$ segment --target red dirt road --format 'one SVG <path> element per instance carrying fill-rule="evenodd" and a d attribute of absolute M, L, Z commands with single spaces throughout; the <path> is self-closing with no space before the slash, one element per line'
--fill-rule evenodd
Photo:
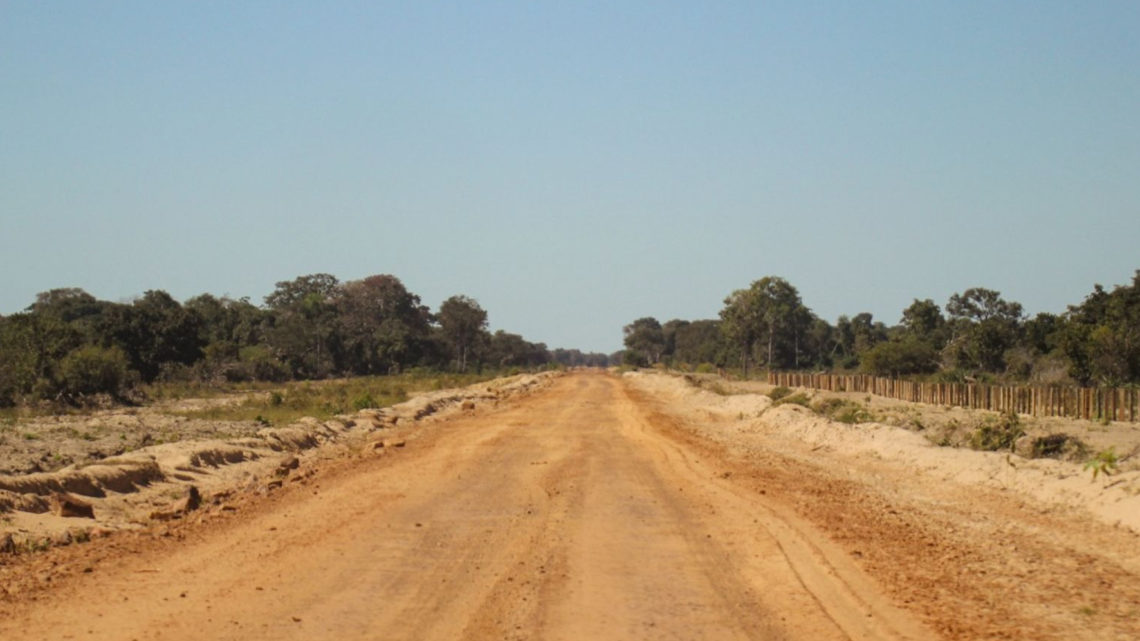
<path fill-rule="evenodd" d="M 548 388 L 499 407 L 427 425 L 399 451 L 347 461 L 224 518 L 178 526 L 169 538 L 138 536 L 69 547 L 57 558 L 72 569 L 50 589 L 0 604 L 0 639 L 418 639 L 723 639 L 886 640 L 952 638 L 954 613 L 923 606 L 921 592 L 904 600 L 873 577 L 788 498 L 741 479 L 741 462 L 704 443 L 620 379 L 599 372 L 560 377 Z M 820 472 L 803 469 L 804 485 Z M 998 631 L 993 638 L 1020 638 Z"/>

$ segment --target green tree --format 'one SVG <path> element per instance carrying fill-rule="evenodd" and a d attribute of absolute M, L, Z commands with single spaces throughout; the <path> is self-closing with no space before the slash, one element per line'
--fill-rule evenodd
<path fill-rule="evenodd" d="M 163 290 L 149 290 L 130 305 L 117 305 L 107 308 L 102 316 L 101 322 L 110 343 L 119 347 L 126 355 L 134 369 L 148 382 L 156 379 L 166 365 L 189 365 L 201 358 L 204 345 L 200 332 L 201 318 L 185 308 Z"/>
<path fill-rule="evenodd" d="M 676 360 L 692 364 L 708 363 L 724 366 L 727 360 L 726 345 L 720 328 L 721 320 L 696 320 L 676 327 L 673 338 L 673 355 Z"/>
<path fill-rule="evenodd" d="M 253 378 L 240 362 L 242 349 L 257 346 L 264 348 L 266 330 L 270 322 L 270 313 L 255 306 L 246 298 L 236 300 L 226 297 L 218 298 L 209 294 L 203 294 L 186 301 L 184 307 L 199 318 L 200 338 L 203 345 L 203 358 L 200 366 L 204 377 L 222 377 L 234 380 L 246 380 Z"/>
<path fill-rule="evenodd" d="M 104 304 L 97 300 L 94 296 L 79 288 L 58 288 L 36 294 L 36 301 L 26 310 L 32 313 L 44 316 L 49 316 L 68 324 L 81 323 L 94 317 L 98 317 L 102 313 Z"/>
<path fill-rule="evenodd" d="M 449 298 L 441 304 L 438 319 L 444 336 L 451 348 L 459 371 L 466 371 L 469 361 L 481 338 L 487 324 L 487 314 L 474 299 L 461 295 L 457 295 Z"/>
<path fill-rule="evenodd" d="M 374 275 L 361 280 L 345 283 L 338 292 L 336 307 L 347 367 L 358 374 L 386 373 L 396 371 L 413 362 L 420 354 L 422 346 L 429 332 L 430 312 L 420 302 L 420 298 L 407 290 L 398 278 L 390 275 Z"/>
<path fill-rule="evenodd" d="M 556 348 L 550 352 L 550 356 L 553 361 L 567 367 L 604 367 L 617 362 L 608 355 L 599 353 L 584 353 L 577 349 L 572 349 Z"/>
<path fill-rule="evenodd" d="M 30 392 L 37 378 L 37 366 L 35 354 L 29 344 L 28 314 L 21 319 L 19 315 L 7 317 L 0 317 L 0 407 L 9 407 L 17 403 L 20 397 Z"/>
<path fill-rule="evenodd" d="M 1070 362 L 1070 374 L 1082 384 L 1098 383 L 1108 385 L 1140 382 L 1140 270 L 1136 270 L 1132 285 L 1115 287 L 1110 293 L 1098 284 L 1082 304 L 1070 307 L 1059 330 L 1055 334 L 1059 346 Z"/>
<path fill-rule="evenodd" d="M 1055 314 L 1042 312 L 1024 323 L 1024 341 L 1027 346 L 1039 354 L 1050 354 L 1059 347 L 1059 334 L 1064 330 L 1064 318 Z"/>
<path fill-rule="evenodd" d="M 623 343 L 626 348 L 625 360 L 631 364 L 640 365 L 654 364 L 660 361 L 665 347 L 665 337 L 660 323 L 654 317 L 644 317 L 636 320 L 623 328 Z"/>
<path fill-rule="evenodd" d="M 769 276 L 753 282 L 749 289 L 734 291 L 725 301 L 725 307 L 721 310 L 722 327 L 728 340 L 739 346 L 745 375 L 747 375 L 749 360 L 755 346 L 760 342 L 766 346 L 764 362 L 768 367 L 779 368 L 797 365 L 799 358 L 799 338 L 810 323 L 811 314 L 803 305 L 797 290 L 784 279 Z"/>
<path fill-rule="evenodd" d="M 863 354 L 860 360 L 860 368 L 865 372 L 880 376 L 896 376 L 931 373 L 938 370 L 938 351 L 928 342 L 917 337 L 908 335 L 900 340 L 895 340 L 878 343 Z"/>
<path fill-rule="evenodd" d="M 0 334 L 0 369 L 4 370 L 2 376 L 9 391 L 8 395 L 28 395 L 43 397 L 52 395 L 59 362 L 70 352 L 83 344 L 83 335 L 78 329 L 55 315 L 30 312 L 24 312 L 5 317 Z"/>
<path fill-rule="evenodd" d="M 490 338 L 488 348 L 488 361 L 499 368 L 513 367 L 538 367 L 550 361 L 550 355 L 544 344 L 528 342 L 520 335 L 498 330 Z"/>
<path fill-rule="evenodd" d="M 997 291 L 981 288 L 971 288 L 962 293 L 952 295 L 946 307 L 952 330 L 952 337 L 948 348 L 952 350 L 956 361 L 989 372 L 1002 372 L 1005 368 L 1005 352 L 1019 343 L 1021 337 L 1022 307 L 1019 303 L 1005 301 Z"/>
<path fill-rule="evenodd" d="M 946 344 L 946 320 L 939 306 L 930 299 L 919 300 L 915 298 L 913 303 L 902 312 L 901 323 L 908 335 L 928 344 L 937 350 L 941 350 Z"/>
<path fill-rule="evenodd" d="M 670 363 L 678 359 L 674 358 L 676 350 L 676 338 L 678 331 L 681 331 L 691 323 L 687 320 L 673 319 L 661 324 L 663 342 L 662 353 L 662 360 Z"/>
<path fill-rule="evenodd" d="M 339 282 L 333 275 L 323 273 L 302 276 L 290 281 L 277 282 L 275 291 L 266 297 L 266 304 L 273 313 L 272 328 L 267 331 L 267 340 L 274 353 L 289 366 L 293 376 L 303 378 L 326 378 L 337 368 L 336 353 L 338 347 L 337 318 L 335 300 L 339 292 Z"/>
<path fill-rule="evenodd" d="M 92 345 L 88 345 L 75 350 L 61 360 L 57 377 L 58 390 L 61 394 L 73 400 L 83 396 L 94 394 L 107 394 L 120 398 L 129 382 L 129 366 L 127 357 L 119 347 L 104 348 Z"/>
<path fill-rule="evenodd" d="M 871 313 L 864 312 L 855 315 L 850 322 L 851 331 L 853 338 L 853 348 L 855 353 L 860 356 L 871 349 L 876 345 L 887 340 L 887 332 L 883 323 L 874 321 Z"/>

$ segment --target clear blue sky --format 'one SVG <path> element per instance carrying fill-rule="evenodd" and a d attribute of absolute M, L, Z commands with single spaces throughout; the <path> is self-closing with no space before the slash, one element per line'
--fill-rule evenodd
<path fill-rule="evenodd" d="M 18 312 L 49 288 L 75 286 L 112 301 L 163 288 L 181 300 L 203 292 L 262 300 L 278 281 L 323 271 L 345 280 L 391 272 L 433 307 L 457 292 L 480 300 L 493 325 L 551 345 L 610 352 L 621 347 L 621 326 L 639 317 L 715 318 L 726 295 L 765 275 L 781 275 L 798 288 L 806 304 L 825 319 L 867 311 L 891 325 L 913 298 L 945 299 L 973 285 L 996 289 L 1031 312 L 1061 312 L 1093 288 L 1129 282 L 1140 256 L 1140 2 L 758 2 L 734 2 L 3 2 L 0 16 L 0 313 Z"/>

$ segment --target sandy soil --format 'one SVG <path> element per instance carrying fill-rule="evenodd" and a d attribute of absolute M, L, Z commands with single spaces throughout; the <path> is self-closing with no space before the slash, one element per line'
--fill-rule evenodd
<path fill-rule="evenodd" d="M 984 421 L 996 422 L 1001 416 L 996 412 L 907 402 L 861 393 L 829 392 L 797 388 L 796 392 L 803 393 L 814 403 L 824 399 L 840 399 L 863 406 L 873 422 L 906 429 L 920 434 L 933 443 L 954 446 L 965 446 L 971 432 Z M 1069 435 L 1085 446 L 1081 451 L 1066 450 L 1057 457 L 1063 460 L 1082 463 L 1097 452 L 1113 448 L 1120 459 L 1120 470 L 1140 470 L 1140 424 L 1124 422 L 1107 422 L 1021 415 L 1018 420 L 1027 437 L 1020 439 L 1017 450 L 1025 458 L 1030 457 L 1032 439 L 1049 435 Z M 775 387 L 758 381 L 732 381 L 709 375 L 689 375 L 687 380 L 701 387 L 714 389 L 734 395 L 741 394 L 769 394 Z"/>
<path fill-rule="evenodd" d="M 149 522 L 179 519 L 203 501 L 219 507 L 240 494 L 265 495 L 288 483 L 306 479 L 316 462 L 372 450 L 413 437 L 422 424 L 524 394 L 547 383 L 554 373 L 503 378 L 463 388 L 420 393 L 405 402 L 380 410 L 368 410 L 323 421 L 307 417 L 284 427 L 266 427 L 252 421 L 192 420 L 172 413 L 216 404 L 241 402 L 246 396 L 183 400 L 146 407 L 100 411 L 89 415 L 45 417 L 19 424 L 19 431 L 37 436 L 21 447 L 0 449 L 0 549 L 37 549 L 84 540 L 113 531 L 145 527 Z M 40 473 L 40 452 L 65 452 L 81 461 Z M 61 496 L 70 503 L 91 507 L 93 518 L 75 518 L 61 510 Z M 5 473 L 3 468 L 20 470 L 32 461 L 30 473 Z"/>
<path fill-rule="evenodd" d="M 0 423 L 0 475 L 8 475 L 55 471 L 69 466 L 88 464 L 157 444 L 200 439 L 221 439 L 254 436 L 263 426 L 251 421 L 211 421 L 190 419 L 174 413 L 217 405 L 238 404 L 246 400 L 251 394 L 234 394 L 212 399 L 192 399 L 164 402 L 142 407 L 120 407 L 89 412 L 30 418 L 14 423 Z"/>
<path fill-rule="evenodd" d="M 339 455 L 306 462 L 274 491 L 236 494 L 191 516 L 41 553 L 0 557 L 0 638 L 181 639 L 523 639 L 1140 639 L 1140 561 L 1136 533 L 1105 510 L 1047 496 L 1016 479 L 1048 476 L 1012 457 L 940 448 L 899 427 L 838 425 L 790 407 L 771 408 L 763 395 L 715 395 L 668 375 L 612 375 L 584 372 L 542 381 L 521 393 L 409 426 L 405 444 L 344 449 Z M 1069 467 L 1095 492 L 1112 492 L 1071 463 L 1045 462 Z M 970 470 L 1004 464 L 1000 478 Z"/>

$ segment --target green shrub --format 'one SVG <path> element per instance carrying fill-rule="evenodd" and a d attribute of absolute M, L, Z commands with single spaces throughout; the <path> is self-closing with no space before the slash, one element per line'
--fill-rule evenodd
<path fill-rule="evenodd" d="M 852 424 L 868 422 L 872 421 L 872 416 L 867 410 L 857 403 L 838 398 L 829 398 L 819 401 L 813 408 L 816 412 L 842 423 Z"/>
<path fill-rule="evenodd" d="M 254 380 L 279 382 L 287 380 L 290 374 L 288 367 L 274 356 L 265 346 L 255 345 L 242 348 L 239 353 L 240 362 L 226 371 L 227 378 L 233 382 Z"/>
<path fill-rule="evenodd" d="M 93 346 L 87 346 L 72 351 L 59 364 L 56 383 L 61 394 L 72 397 L 94 394 L 108 394 L 119 397 L 127 386 L 129 369 L 127 357 L 118 347 L 108 348 Z"/>
<path fill-rule="evenodd" d="M 1032 441 L 1031 454 L 1032 458 L 1070 458 L 1084 456 L 1087 452 L 1087 446 L 1079 439 L 1063 433 L 1059 433 L 1036 438 Z"/>
<path fill-rule="evenodd" d="M 372 396 L 370 392 L 365 392 L 365 393 L 355 398 L 352 404 L 354 409 L 358 411 L 365 409 L 368 409 L 380 407 L 380 404 Z"/>
<path fill-rule="evenodd" d="M 1107 476 L 1115 472 L 1120 461 L 1113 446 L 1097 453 L 1094 457 L 1085 463 L 1084 469 L 1093 471 L 1093 481 L 1102 473 Z"/>
<path fill-rule="evenodd" d="M 1012 412 L 1005 412 L 996 419 L 988 419 L 978 426 L 970 438 L 970 446 L 974 449 L 988 451 L 996 451 L 1006 449 L 1012 451 L 1017 440 L 1025 434 L 1017 414 Z"/>
<path fill-rule="evenodd" d="M 768 397 L 773 401 L 779 401 L 784 398 L 791 394 L 791 390 L 787 387 L 780 386 L 775 388 L 768 393 Z"/>
<path fill-rule="evenodd" d="M 865 372 L 879 376 L 895 376 L 936 372 L 939 366 L 939 353 L 930 345 L 914 338 L 898 341 L 887 341 L 876 345 L 862 354 L 860 358 L 860 368 Z"/>

